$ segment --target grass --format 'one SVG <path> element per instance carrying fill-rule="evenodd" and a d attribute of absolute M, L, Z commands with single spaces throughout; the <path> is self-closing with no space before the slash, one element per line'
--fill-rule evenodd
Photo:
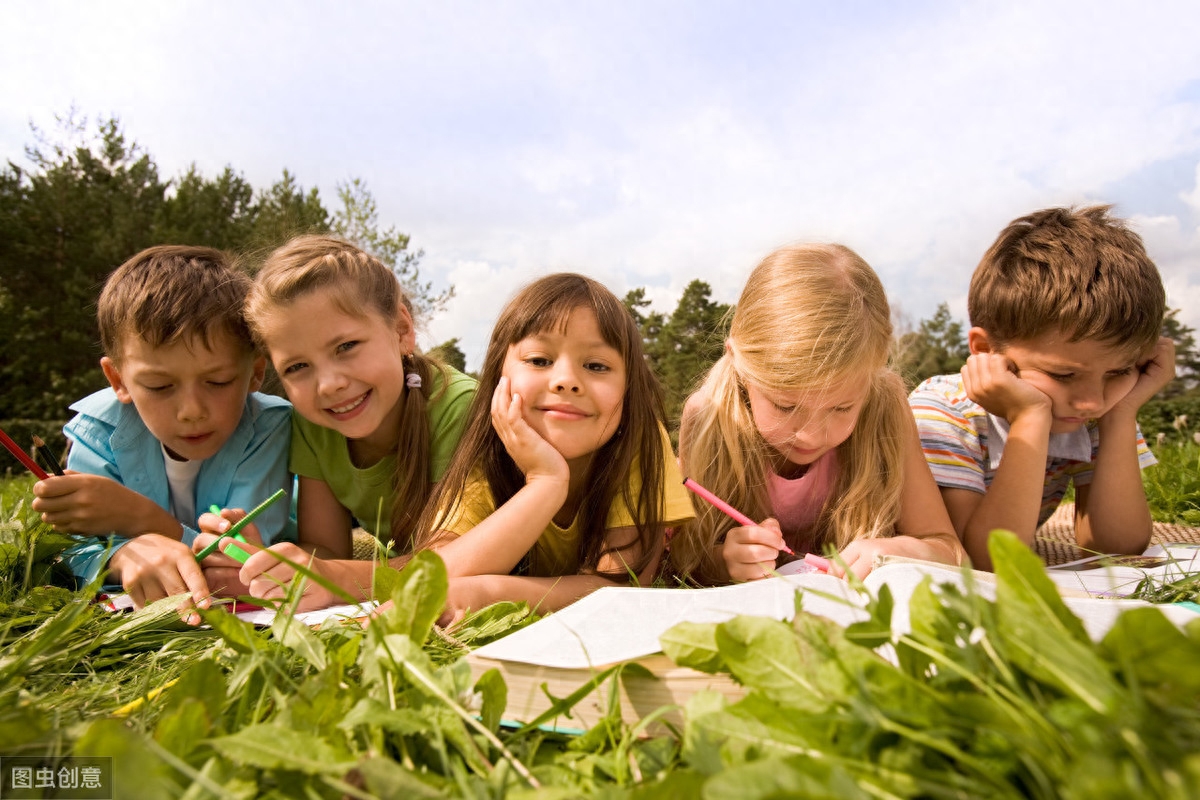
<path fill-rule="evenodd" d="M 1200 526 L 1200 445 L 1190 441 L 1175 443 L 1167 442 L 1152 449 L 1159 462 L 1157 466 L 1143 471 L 1143 484 L 1154 521 L 1191 526 Z"/>

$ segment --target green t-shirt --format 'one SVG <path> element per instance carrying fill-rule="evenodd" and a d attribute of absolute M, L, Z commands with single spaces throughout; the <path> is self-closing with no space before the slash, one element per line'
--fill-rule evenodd
<path fill-rule="evenodd" d="M 351 462 L 346 438 L 332 429 L 317 425 L 294 413 L 289 468 L 294 474 L 325 482 L 337 498 L 354 516 L 360 525 L 378 537 L 389 533 L 393 497 L 392 482 L 397 457 L 391 455 L 364 469 L 357 468 Z M 439 481 L 447 468 L 464 429 L 468 410 L 476 389 L 477 381 L 450 367 L 445 367 L 449 380 L 443 393 L 441 373 L 434 369 L 431 395 L 433 399 L 428 408 L 431 459 L 429 477 L 431 482 Z"/>

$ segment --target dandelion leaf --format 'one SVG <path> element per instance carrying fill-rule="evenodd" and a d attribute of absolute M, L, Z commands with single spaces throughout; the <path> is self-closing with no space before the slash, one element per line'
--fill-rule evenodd
<path fill-rule="evenodd" d="M 661 635 L 659 640 L 665 654 L 677 664 L 710 674 L 718 672 L 725 668 L 716 639 L 716 624 L 710 623 L 680 622 Z"/>

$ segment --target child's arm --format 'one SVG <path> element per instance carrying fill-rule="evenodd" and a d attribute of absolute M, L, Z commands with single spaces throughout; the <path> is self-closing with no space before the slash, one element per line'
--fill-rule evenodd
<path fill-rule="evenodd" d="M 1081 547 L 1104 553 L 1141 553 L 1149 545 L 1152 523 L 1141 479 L 1137 442 L 1137 411 L 1173 379 L 1175 374 L 1175 344 L 1170 338 L 1162 337 L 1140 363 L 1138 380 L 1128 394 L 1099 419 L 1099 442 L 1091 482 L 1076 486 L 1076 540 Z"/>
<path fill-rule="evenodd" d="M 964 553 L 923 453 L 914 418 L 907 416 L 909 427 L 903 465 L 904 479 L 895 536 L 855 540 L 840 553 L 848 568 L 861 579 L 872 570 L 875 554 L 897 555 L 956 565 L 960 564 Z M 841 570 L 835 562 L 831 570 L 835 575 Z"/>
<path fill-rule="evenodd" d="M 336 559 L 350 559 L 353 554 L 352 529 L 352 516 L 348 509 L 342 505 L 327 483 L 316 478 L 300 476 L 297 510 L 298 544 L 300 548 L 321 558 Z"/>
<path fill-rule="evenodd" d="M 113 533 L 128 537 L 154 532 L 179 541 L 184 527 L 167 511 L 151 500 L 106 476 L 76 472 L 74 466 L 65 476 L 52 476 L 34 484 L 32 508 L 41 513 L 42 520 L 63 532 L 95 536 Z"/>
<path fill-rule="evenodd" d="M 1002 458 L 992 482 L 984 494 L 961 489 L 943 488 L 942 496 L 954 528 L 961 537 L 975 568 L 989 571 L 992 567 L 986 544 L 993 529 L 1005 529 L 1013 532 L 1031 547 L 1042 499 L 1052 414 L 1050 398 L 1016 375 L 1006 357 L 995 353 L 979 353 L 970 356 L 962 370 L 963 384 L 969 398 L 991 413 L 1006 419 L 1010 427 Z"/>
<path fill-rule="evenodd" d="M 505 503 L 469 531 L 461 535 L 445 535 L 433 548 L 443 559 L 451 578 L 469 575 L 505 575 L 519 563 L 567 500 L 570 472 L 564 457 L 531 428 L 523 418 L 520 397 L 511 392 L 508 378 L 501 378 L 492 400 L 491 413 L 493 425 L 510 455 L 525 477 L 525 485 Z"/>
<path fill-rule="evenodd" d="M 601 557 L 595 573 L 550 577 L 539 577 L 504 575 L 479 575 L 458 577 L 451 580 L 446 605 L 439 623 L 446 627 L 470 610 L 476 610 L 500 601 L 523 601 L 539 613 L 558 610 L 605 586 L 649 585 L 657 574 L 663 550 L 660 543 L 641 574 L 629 574 L 626 562 L 640 560 L 640 550 L 635 544 L 638 537 L 636 527 L 612 529 L 605 533 L 609 546 L 634 545 L 624 550 L 614 550 Z"/>

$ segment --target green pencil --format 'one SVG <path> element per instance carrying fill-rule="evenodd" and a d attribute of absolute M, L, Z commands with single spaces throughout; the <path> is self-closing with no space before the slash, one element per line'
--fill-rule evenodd
<path fill-rule="evenodd" d="M 219 536 L 195 556 L 198 562 L 207 557 L 217 550 L 220 543 L 225 538 L 237 535 L 243 527 L 272 504 L 286 495 L 286 489 L 280 489 L 248 513 L 240 520 Z M 244 551 L 240 552 L 245 555 Z"/>

